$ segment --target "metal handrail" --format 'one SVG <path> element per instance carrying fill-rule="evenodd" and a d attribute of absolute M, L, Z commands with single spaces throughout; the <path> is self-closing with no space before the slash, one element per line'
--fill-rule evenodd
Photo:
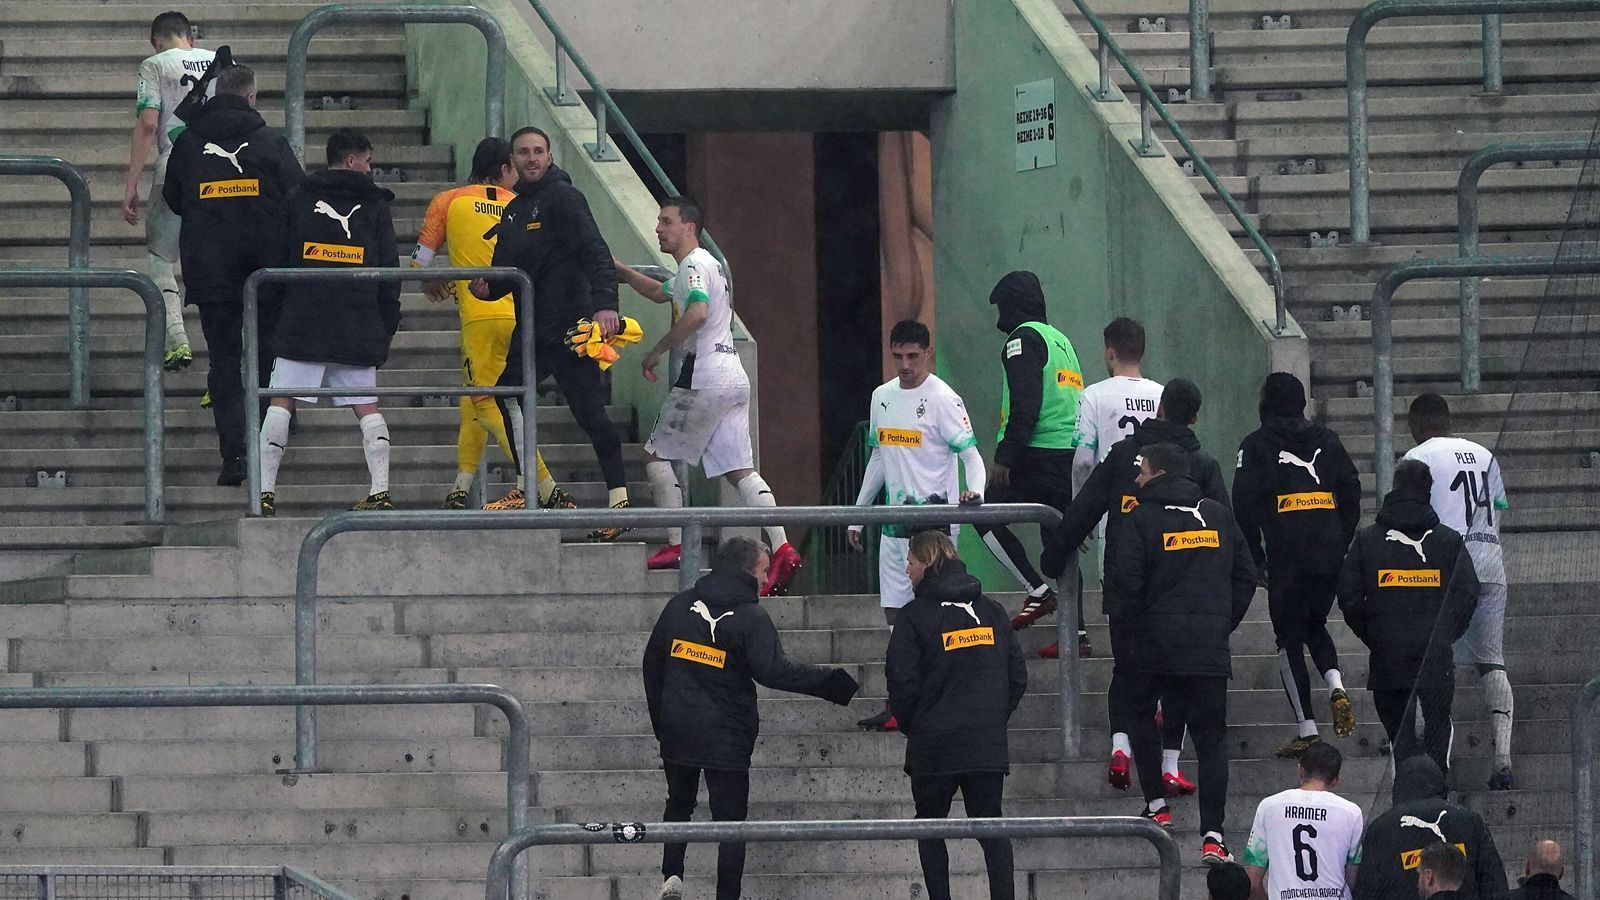
<path fill-rule="evenodd" d="M 1457 187 L 1458 227 L 1458 255 L 1463 258 L 1480 256 L 1479 183 L 1482 176 L 1492 166 L 1509 162 L 1583 160 L 1591 158 L 1593 151 L 1588 141 L 1553 141 L 1532 143 L 1500 143 L 1487 146 L 1470 157 L 1460 174 Z M 1460 330 L 1461 386 L 1463 391 L 1474 392 L 1479 391 L 1481 379 L 1479 286 L 1477 278 L 1470 277 L 1460 280 Z"/>
<path fill-rule="evenodd" d="M 533 847 L 557 845 L 649 844 L 719 842 L 802 842 L 835 841 L 1125 837 L 1146 840 L 1156 849 L 1159 859 L 1158 900 L 1176 900 L 1180 895 L 1182 861 L 1176 841 L 1168 830 L 1143 817 L 1105 817 L 995 818 L 881 820 L 625 823 L 555 824 L 537 825 L 508 835 L 491 856 L 484 900 L 508 900 L 508 877 L 513 862 Z"/>
<path fill-rule="evenodd" d="M 508 829 L 512 834 L 528 825 L 531 783 L 531 724 L 518 698 L 500 686 L 484 684 L 358 685 L 301 685 L 278 685 L 173 687 L 80 687 L 0 689 L 0 709 L 161 708 L 295 706 L 297 713 L 315 706 L 484 704 L 495 706 L 505 715 L 508 725 L 506 756 Z M 526 866 L 520 866 L 512 876 L 517 888 L 514 899 L 528 898 Z M 297 755 L 297 771 L 315 771 L 315 752 L 308 758 Z"/>
<path fill-rule="evenodd" d="M 1600 694 L 1600 677 L 1596 677 L 1585 684 L 1577 693 L 1570 708 L 1569 721 L 1572 774 L 1575 881 L 1575 897 L 1579 900 L 1596 900 L 1594 819 L 1595 815 L 1593 762 L 1594 744 L 1592 733 L 1594 705 Z"/>
<path fill-rule="evenodd" d="M 1410 281 L 1425 279 L 1457 279 L 1470 276 L 1543 277 L 1559 275 L 1600 274 L 1600 258 L 1472 257 L 1468 258 L 1432 258 L 1413 260 L 1392 267 L 1383 274 L 1374 289 L 1372 305 L 1371 336 L 1373 355 L 1373 411 L 1375 470 L 1380 498 L 1392 488 L 1394 465 L 1394 431 L 1393 295 L 1400 286 Z"/>
<path fill-rule="evenodd" d="M 417 396 L 424 395 L 467 396 L 517 396 L 523 408 L 524 453 L 533 454 L 537 451 L 537 383 L 534 353 L 534 301 L 532 280 L 523 270 L 507 267 L 373 268 L 331 269 L 272 268 L 256 270 L 247 280 L 243 290 L 243 326 L 247 488 L 249 516 L 260 516 L 260 399 L 270 397 Z M 275 389 L 260 386 L 258 293 L 263 284 L 291 284 L 297 282 L 389 282 L 438 279 L 441 275 L 456 279 L 513 279 L 517 284 L 523 375 L 521 387 L 473 386 L 452 385 L 439 387 L 420 386 L 355 388 Z"/>
<path fill-rule="evenodd" d="M 99 268 L 25 268 L 21 269 L 0 269 L 0 288 L 109 288 L 129 290 L 139 295 L 145 304 L 146 324 L 142 366 L 144 409 L 144 452 L 145 458 L 144 517 L 147 524 L 161 524 L 164 520 L 164 441 L 162 364 L 164 351 L 164 303 L 161 291 L 146 274 L 126 269 Z"/>
<path fill-rule="evenodd" d="M 1152 137 L 1152 114 L 1159 116 L 1173 137 L 1189 155 L 1196 169 L 1206 180 L 1264 257 L 1269 271 L 1268 280 L 1273 289 L 1275 300 L 1275 334 L 1282 335 L 1287 331 L 1286 289 L 1281 266 L 1275 252 L 1207 162 L 1131 60 L 1113 38 L 1101 20 L 1089 9 L 1086 0 L 1071 0 L 1098 35 L 1099 85 L 1088 89 L 1089 95 L 1099 102 L 1126 102 L 1120 91 L 1112 89 L 1109 71 L 1110 57 L 1115 57 L 1136 86 L 1141 99 L 1141 141 L 1132 145 L 1143 156 L 1158 156 L 1166 153 Z"/>
<path fill-rule="evenodd" d="M 189 879 L 192 890 L 197 879 L 271 879 L 274 896 L 288 900 L 290 888 L 302 888 L 326 900 L 356 900 L 351 895 L 316 877 L 286 866 L 96 865 L 9 865 L 0 865 L 0 879 L 35 878 L 39 880 L 37 897 L 54 898 L 60 895 L 59 880 L 63 878 L 84 879 L 88 878 L 156 880 L 165 885 Z M 80 887 L 74 894 L 81 897 L 86 892 Z M 126 896 L 120 891 L 110 896 Z"/>
<path fill-rule="evenodd" d="M 89 183 L 82 171 L 72 164 L 54 156 L 0 155 L 0 175 L 39 175 L 53 177 L 61 181 L 68 190 L 71 203 L 68 244 L 68 267 L 76 269 L 88 268 L 90 264 L 91 217 L 92 209 Z M 82 286 L 69 289 L 69 352 L 70 366 L 69 401 L 74 408 L 87 408 L 90 398 L 89 375 L 89 336 L 90 326 L 87 299 Z"/>
<path fill-rule="evenodd" d="M 475 531 L 674 527 L 703 526 L 828 525 L 877 524 L 921 525 L 1037 523 L 1052 528 L 1060 522 L 1060 512 L 1043 504 L 989 504 L 981 505 L 740 507 L 687 507 L 676 509 L 590 509 L 542 511 L 536 515 L 505 511 L 399 511 L 382 513 L 338 512 L 321 519 L 303 538 L 298 556 L 295 584 L 295 683 L 308 686 L 316 682 L 318 580 L 322 550 L 335 535 L 352 532 Z M 1080 755 L 1077 653 L 1063 652 L 1059 655 L 1063 758 L 1074 759 Z M 1063 595 L 1058 618 L 1058 638 L 1064 647 L 1075 646 L 1078 628 L 1076 554 L 1069 554 L 1069 568 L 1059 581 Z M 297 715 L 297 758 L 314 761 L 316 750 L 315 723 L 310 715 Z M 680 582 L 692 585 L 700 571 L 700 547 L 684 538 L 679 566 Z"/>
<path fill-rule="evenodd" d="M 356 22 L 365 23 L 398 21 L 410 24 L 470 24 L 483 33 L 487 47 L 485 83 L 485 137 L 498 137 L 504 134 L 505 121 L 504 100 L 508 52 L 504 32 L 496 17 L 483 10 L 469 5 L 411 5 L 364 3 L 323 5 L 309 13 L 298 22 L 289 40 L 285 90 L 286 135 L 297 158 L 304 164 L 307 71 L 309 42 L 315 32 L 335 22 Z"/>
<path fill-rule="evenodd" d="M 1501 90 L 1503 78 L 1500 62 L 1500 13 L 1524 13 L 1600 11 L 1600 0 L 1376 0 L 1357 13 L 1348 29 L 1346 38 L 1347 106 L 1351 240 L 1354 244 L 1370 244 L 1371 234 L 1367 35 L 1377 23 L 1393 17 L 1482 15 L 1484 34 L 1484 76 L 1486 93 Z"/>
<path fill-rule="evenodd" d="M 667 195 L 678 196 L 681 192 L 664 170 L 602 83 L 540 0 L 528 0 L 530 6 L 549 31 L 555 43 L 556 87 L 546 93 L 556 105 L 573 105 L 579 102 L 570 97 L 565 62 L 569 57 L 599 102 L 595 105 L 596 136 L 594 144 L 587 145 L 592 158 L 598 161 L 615 158 L 608 151 L 608 125 L 613 124 L 620 130 L 641 161 Z M 732 269 L 723 253 L 706 229 L 701 228 L 700 243 L 722 263 L 731 285 Z"/>

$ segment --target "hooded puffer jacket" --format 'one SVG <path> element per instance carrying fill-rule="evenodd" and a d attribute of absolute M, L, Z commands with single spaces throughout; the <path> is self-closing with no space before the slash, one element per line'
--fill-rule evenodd
<path fill-rule="evenodd" d="M 1508 883 L 1502 859 L 1481 816 L 1474 810 L 1448 802 L 1444 775 L 1431 757 L 1423 754 L 1409 757 L 1398 765 L 1393 788 L 1393 806 L 1370 822 L 1362 838 L 1362 860 L 1353 892 L 1353 900 L 1390 900 L 1417 896 L 1417 861 L 1423 848 L 1440 840 L 1457 846 L 1466 856 L 1471 876 L 1462 884 L 1461 897 L 1494 900 L 1507 893 Z"/>

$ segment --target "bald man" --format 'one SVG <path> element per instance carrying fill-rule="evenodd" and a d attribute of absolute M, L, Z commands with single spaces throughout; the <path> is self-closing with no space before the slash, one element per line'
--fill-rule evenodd
<path fill-rule="evenodd" d="M 1539 840 L 1532 846 L 1525 865 L 1525 876 L 1522 880 L 1521 886 L 1508 894 L 1508 900 L 1573 900 L 1573 896 L 1561 888 L 1560 881 L 1564 873 L 1564 857 L 1561 845 L 1553 840 Z"/>

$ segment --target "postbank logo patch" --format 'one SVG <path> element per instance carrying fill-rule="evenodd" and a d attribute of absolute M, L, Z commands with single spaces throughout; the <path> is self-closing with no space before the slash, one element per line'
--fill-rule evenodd
<path fill-rule="evenodd" d="M 525 231 L 532 232 L 542 228 L 542 222 L 537 221 L 533 221 L 526 224 Z"/>
<path fill-rule="evenodd" d="M 995 643 L 993 627 L 977 627 L 973 628 L 946 632 L 942 633 L 943 647 L 946 652 L 978 646 L 991 646 Z"/>
<path fill-rule="evenodd" d="M 1442 585 L 1441 570 L 1437 569 L 1379 569 L 1377 585 L 1381 588 L 1438 588 Z"/>
<path fill-rule="evenodd" d="M 1124 495 L 1121 497 L 1120 510 L 1123 514 L 1130 513 L 1140 506 L 1135 495 Z"/>
<path fill-rule="evenodd" d="M 306 260 L 360 265 L 364 263 L 364 247 L 313 242 L 304 242 L 302 258 Z"/>
<path fill-rule="evenodd" d="M 921 448 L 923 441 L 922 431 L 912 429 L 879 428 L 877 432 L 879 446 L 910 448 Z"/>
<path fill-rule="evenodd" d="M 1420 864 L 1421 849 L 1402 851 L 1400 858 L 1403 870 L 1411 871 L 1419 868 Z M 1465 856 L 1468 854 L 1464 843 L 1457 842 L 1454 846 Z"/>
<path fill-rule="evenodd" d="M 1331 492 L 1305 492 L 1277 495 L 1277 512 L 1287 512 L 1313 510 L 1332 510 L 1337 508 L 1336 502 Z"/>
<path fill-rule="evenodd" d="M 1084 389 L 1084 383 L 1081 373 L 1068 369 L 1059 369 L 1056 373 L 1056 383 L 1058 387 L 1069 387 L 1080 390 Z"/>
<path fill-rule="evenodd" d="M 1218 531 L 1210 529 L 1179 532 L 1164 532 L 1163 537 L 1163 551 L 1176 551 L 1196 549 L 1220 549 L 1220 539 Z"/>
<path fill-rule="evenodd" d="M 671 657 L 688 661 L 720 669 L 725 668 L 726 652 L 718 649 L 682 639 L 674 639 L 670 654 Z"/>
<path fill-rule="evenodd" d="M 250 178 L 220 181 L 202 182 L 198 187 L 198 198 L 204 200 L 243 197 L 260 197 L 260 185 L 258 179 Z"/>

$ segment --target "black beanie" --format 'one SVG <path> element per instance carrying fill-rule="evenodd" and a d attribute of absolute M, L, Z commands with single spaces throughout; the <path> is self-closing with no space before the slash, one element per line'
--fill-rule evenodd
<path fill-rule="evenodd" d="M 1284 372 L 1275 372 L 1268 375 L 1263 385 L 1259 409 L 1261 417 L 1297 418 L 1303 416 L 1306 405 L 1305 389 L 1301 381 L 1292 374 Z"/>

